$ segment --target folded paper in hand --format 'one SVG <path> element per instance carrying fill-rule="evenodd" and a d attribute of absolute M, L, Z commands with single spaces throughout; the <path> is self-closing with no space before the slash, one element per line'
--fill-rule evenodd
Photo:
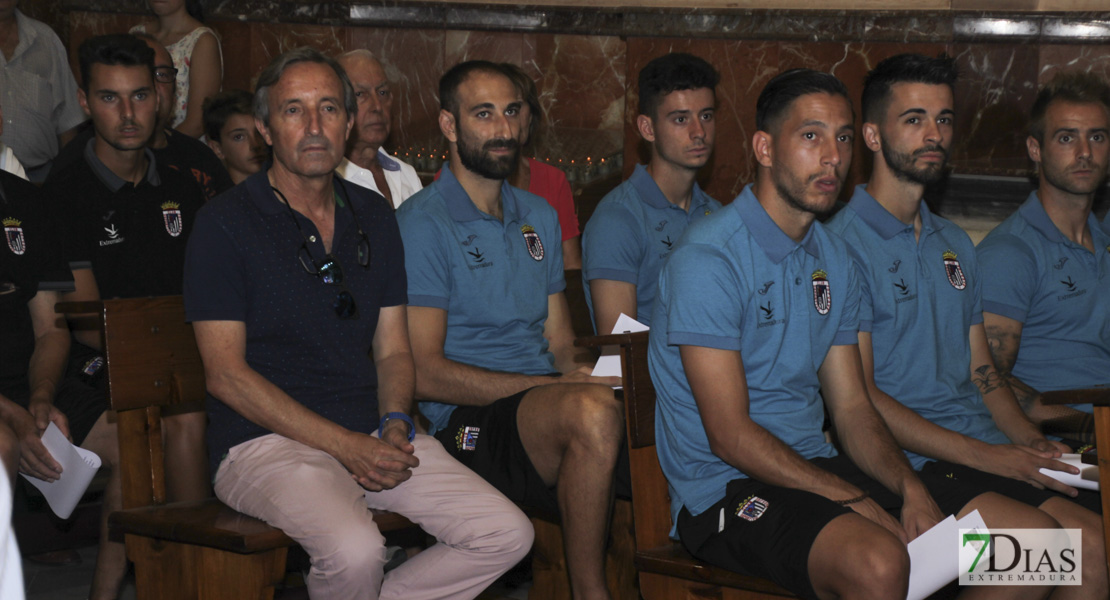
<path fill-rule="evenodd" d="M 1060 471 L 1044 468 L 1040 469 L 1041 473 L 1073 487 L 1098 491 L 1100 488 L 1097 465 L 1089 465 L 1083 463 L 1079 454 L 1063 454 L 1058 460 L 1079 469 L 1080 473 L 1076 475 Z"/>
<path fill-rule="evenodd" d="M 959 576 L 959 529 L 988 530 L 977 509 L 958 520 L 951 515 L 909 543 L 910 568 L 909 585 L 907 600 L 922 600 L 940 589 Z"/>
<path fill-rule="evenodd" d="M 86 490 L 101 464 L 101 460 L 95 453 L 75 446 L 67 440 L 55 424 L 51 423 L 40 439 L 51 455 L 62 467 L 63 472 L 59 478 L 53 482 L 49 482 L 23 474 L 25 478 L 43 494 L 52 510 L 58 517 L 65 519 L 69 517 Z"/>

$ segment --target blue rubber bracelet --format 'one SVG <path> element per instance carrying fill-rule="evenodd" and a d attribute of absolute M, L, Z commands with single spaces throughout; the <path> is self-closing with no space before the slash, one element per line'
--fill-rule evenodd
<path fill-rule="evenodd" d="M 411 418 L 407 414 L 399 412 L 391 412 L 382 416 L 379 426 L 379 430 L 383 432 L 387 421 L 394 419 L 401 420 L 408 424 L 409 428 L 408 439 L 409 443 L 413 441 L 416 433 L 414 424 Z"/>

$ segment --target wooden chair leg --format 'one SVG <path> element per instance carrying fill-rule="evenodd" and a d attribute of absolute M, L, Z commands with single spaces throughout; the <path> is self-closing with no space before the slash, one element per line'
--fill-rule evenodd
<path fill-rule="evenodd" d="M 564 543 L 560 524 L 533 517 L 532 522 L 535 532 L 535 541 L 533 545 L 533 586 L 529 593 L 529 600 L 568 600 L 572 598 L 567 569 Z M 637 576 L 633 561 L 635 548 L 631 502 L 624 500 L 616 500 L 610 527 L 609 545 L 606 558 L 606 570 L 607 586 L 612 597 L 622 599 L 635 599 L 639 597 Z"/>

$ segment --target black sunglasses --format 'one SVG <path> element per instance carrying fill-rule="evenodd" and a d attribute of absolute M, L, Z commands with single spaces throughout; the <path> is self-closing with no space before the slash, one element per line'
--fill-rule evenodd
<path fill-rule="evenodd" d="M 345 284 L 343 269 L 337 258 L 329 252 L 321 259 L 313 259 L 309 246 L 309 241 L 305 235 L 294 212 L 284 194 L 274 186 L 270 188 L 280 197 L 287 207 L 290 215 L 302 237 L 303 241 L 297 251 L 297 258 L 306 272 L 317 277 L 325 284 L 339 286 L 340 290 L 333 302 L 333 308 L 337 316 L 342 319 L 354 319 L 358 317 L 357 305 L 353 296 Z M 344 193 L 344 198 L 352 213 L 359 237 L 357 257 L 360 267 L 367 268 L 370 261 L 370 244 L 368 238 L 359 225 L 353 205 Z"/>

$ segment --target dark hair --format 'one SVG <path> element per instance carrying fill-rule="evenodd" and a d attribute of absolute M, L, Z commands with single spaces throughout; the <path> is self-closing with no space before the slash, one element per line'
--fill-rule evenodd
<path fill-rule="evenodd" d="M 1100 104 L 1110 113 L 1110 89 L 1104 79 L 1092 73 L 1071 71 L 1057 73 L 1052 80 L 1040 89 L 1033 103 L 1028 133 L 1040 143 L 1044 142 L 1044 118 L 1050 104 L 1055 101 L 1061 101 L 1084 104 Z"/>
<path fill-rule="evenodd" d="M 771 133 L 771 128 L 777 126 L 779 118 L 797 98 L 810 94 L 821 93 L 843 97 L 852 108 L 852 103 L 844 84 L 833 75 L 815 70 L 803 68 L 796 68 L 781 73 L 768 82 L 759 95 L 756 106 L 756 126 L 758 130 Z"/>
<path fill-rule="evenodd" d="M 446 110 L 457 116 L 459 112 L 458 99 L 458 87 L 474 73 L 484 72 L 502 75 L 515 83 L 512 75 L 505 70 L 501 65 L 486 60 L 473 60 L 460 63 L 448 70 L 441 78 L 439 82 L 440 110 Z"/>
<path fill-rule="evenodd" d="M 221 141 L 221 131 L 231 116 L 241 114 L 253 117 L 252 102 L 252 94 L 242 90 L 226 90 L 203 100 L 203 122 L 207 138 L 217 142 Z"/>
<path fill-rule="evenodd" d="M 257 81 L 253 104 L 254 116 L 268 126 L 270 116 L 268 100 L 269 89 L 277 83 L 287 68 L 295 64 L 303 62 L 309 62 L 327 65 L 334 71 L 341 83 L 343 90 L 343 103 L 348 119 L 357 114 L 357 99 L 352 85 L 346 73 L 336 60 L 311 47 L 299 47 L 284 53 L 275 58 L 263 69 Z"/>
<path fill-rule="evenodd" d="M 538 91 L 534 81 L 521 67 L 511 63 L 500 63 L 501 67 L 519 91 L 530 110 L 531 117 L 528 134 L 529 144 L 533 141 L 537 125 L 543 118 L 542 108 L 539 101 Z"/>
<path fill-rule="evenodd" d="M 653 119 L 663 97 L 675 91 L 707 88 L 714 92 L 720 78 L 719 73 L 706 61 L 696 56 L 685 53 L 672 53 L 653 59 L 641 70 L 638 77 L 638 112 Z"/>
<path fill-rule="evenodd" d="M 955 60 L 943 53 L 937 57 L 933 58 L 918 54 L 905 53 L 893 56 L 882 60 L 866 75 L 861 102 L 862 119 L 866 122 L 876 122 L 882 119 L 889 106 L 892 86 L 899 83 L 918 83 L 934 85 L 947 85 L 953 92 L 958 75 L 958 70 Z"/>
<path fill-rule="evenodd" d="M 131 34 L 108 34 L 90 38 L 84 41 L 79 48 L 78 54 L 82 88 L 85 92 L 89 91 L 89 81 L 92 64 L 131 66 L 146 66 L 149 70 L 153 79 L 155 52 L 143 41 Z"/>

